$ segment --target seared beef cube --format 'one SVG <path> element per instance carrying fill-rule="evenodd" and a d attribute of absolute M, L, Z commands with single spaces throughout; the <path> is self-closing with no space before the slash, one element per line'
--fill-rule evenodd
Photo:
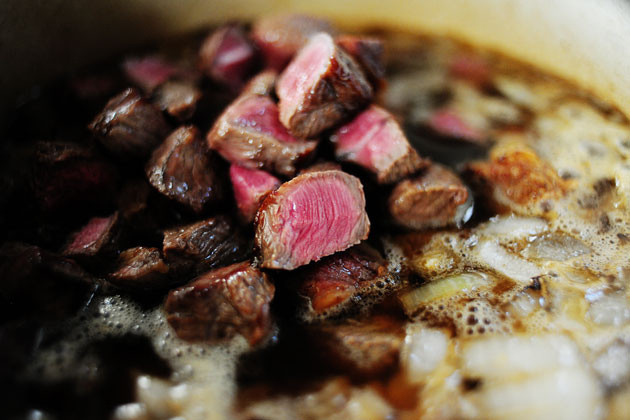
<path fill-rule="evenodd" d="M 197 104 L 201 98 L 202 94 L 195 84 L 189 81 L 168 81 L 157 88 L 154 94 L 154 101 L 160 109 L 166 112 L 174 118 L 180 121 L 184 121 L 190 119 L 193 115 L 196 109 Z"/>
<path fill-rule="evenodd" d="M 113 166 L 98 156 L 90 149 L 71 143 L 40 142 L 36 146 L 33 185 L 33 189 L 38 203 L 43 211 L 74 210 L 94 204 L 106 204 L 112 199 L 116 185 L 116 172 Z"/>
<path fill-rule="evenodd" d="M 352 246 L 367 238 L 370 225 L 365 208 L 365 198 L 361 182 L 355 177 L 340 171 L 334 170 L 302 174 L 285 183 L 269 195 L 263 202 L 257 214 L 255 242 L 261 253 L 263 267 L 290 270 Z"/>
<path fill-rule="evenodd" d="M 146 57 L 134 57 L 126 59 L 122 65 L 123 70 L 127 79 L 135 85 L 139 87 L 145 92 L 150 93 L 157 87 L 175 76 L 181 71 L 179 67 L 158 56 L 148 56 Z"/>
<path fill-rule="evenodd" d="M 150 291 L 162 289 L 169 284 L 169 279 L 167 275 L 169 271 L 169 267 L 162 259 L 158 248 L 135 247 L 124 251 L 120 254 L 116 271 L 109 274 L 109 280 L 114 284 L 125 289 L 133 291 Z"/>
<path fill-rule="evenodd" d="M 314 340 L 314 344 L 320 348 L 321 354 L 326 361 L 344 372 L 363 378 L 371 377 L 384 374 L 396 368 L 398 363 L 400 350 L 403 342 L 404 332 L 399 323 L 392 319 L 381 316 L 362 321 L 349 320 L 341 324 L 310 327 Z"/>
<path fill-rule="evenodd" d="M 296 270 L 296 277 L 300 279 L 300 283 L 297 287 L 298 294 L 307 300 L 306 308 L 302 312 L 301 317 L 308 321 L 315 317 L 325 316 L 334 316 L 345 310 L 352 310 L 351 306 L 359 300 L 363 306 L 371 297 L 375 302 L 377 296 L 382 294 L 391 281 L 386 260 L 374 249 L 365 244 L 360 244 L 345 251 L 334 254 Z"/>
<path fill-rule="evenodd" d="M 230 177 L 234 193 L 235 200 L 241 217 L 244 221 L 248 223 L 252 222 L 261 203 L 268 193 L 274 190 L 280 185 L 280 181 L 275 177 L 265 171 L 245 168 L 233 163 L 230 167 Z"/>
<path fill-rule="evenodd" d="M 212 32 L 204 41 L 199 52 L 199 66 L 204 73 L 215 81 L 226 85 L 234 90 L 240 89 L 255 69 L 257 59 L 255 46 L 241 27 L 236 25 L 226 25 Z"/>
<path fill-rule="evenodd" d="M 119 217 L 117 211 L 109 217 L 95 217 L 89 220 L 87 224 L 78 231 L 72 234 L 68 243 L 65 247 L 62 253 L 65 256 L 71 257 L 81 262 L 89 262 L 97 258 L 105 256 L 112 253 L 116 249 L 115 242 L 119 235 Z"/>
<path fill-rule="evenodd" d="M 572 187 L 572 183 L 560 177 L 553 167 L 547 162 L 540 158 L 531 148 L 516 142 L 505 142 L 497 145 L 491 149 L 489 158 L 484 161 L 473 162 L 468 164 L 466 174 L 481 196 L 486 199 L 486 204 L 496 212 L 513 211 L 518 213 L 523 212 L 530 214 L 544 213 L 552 208 L 551 203 L 565 195 Z M 540 204 L 539 208 L 534 207 Z"/>
<path fill-rule="evenodd" d="M 283 69 L 291 59 L 307 42 L 310 37 L 319 32 L 326 32 L 332 34 L 336 32 L 332 25 L 329 21 L 315 17 L 297 14 L 284 14 L 278 15 L 268 16 L 258 20 L 254 24 L 252 30 L 252 36 L 257 45 L 263 53 L 266 67 L 279 71 Z"/>
<path fill-rule="evenodd" d="M 469 124 L 453 110 L 445 109 L 441 109 L 434 112 L 429 116 L 428 122 L 428 127 L 438 135 L 479 145 L 485 145 L 488 141 L 488 135 L 481 130 Z"/>
<path fill-rule="evenodd" d="M 257 95 L 244 95 L 228 107 L 215 123 L 213 129 L 208 133 L 207 138 L 209 147 L 215 150 L 227 160 L 252 169 L 265 169 L 286 176 L 292 176 L 296 171 L 296 166 L 308 158 L 315 149 L 318 142 L 298 140 L 292 136 L 280 122 L 278 118 L 278 108 L 270 97 Z"/>
<path fill-rule="evenodd" d="M 202 221 L 164 231 L 163 250 L 164 256 L 171 267 L 177 272 L 186 274 L 190 272 L 199 273 L 214 268 L 230 264 L 247 257 L 251 251 L 251 245 L 241 234 L 230 219 L 224 216 L 216 216 Z"/>
<path fill-rule="evenodd" d="M 165 303 L 165 309 L 168 321 L 180 338 L 189 341 L 198 341 L 215 342 L 229 339 L 240 333 L 253 346 L 262 341 L 269 333 L 271 328 L 270 303 L 274 295 L 275 287 L 268 279 L 266 274 L 251 266 L 249 262 L 245 261 L 205 273 L 186 285 L 170 292 Z"/>
<path fill-rule="evenodd" d="M 325 161 L 320 161 L 322 162 L 317 162 L 307 167 L 300 171 L 300 174 L 312 172 L 316 172 L 332 170 L 341 170 L 341 165 L 335 162 Z"/>
<path fill-rule="evenodd" d="M 461 224 L 469 218 L 472 209 L 467 188 L 452 171 L 438 164 L 434 164 L 417 177 L 401 181 L 392 191 L 388 201 L 390 213 L 397 224 L 412 229 L 422 229 L 442 227 Z"/>
<path fill-rule="evenodd" d="M 280 76 L 276 88 L 279 104 L 280 120 L 296 137 L 303 138 L 315 137 L 324 130 L 339 124 L 359 110 L 371 100 L 374 91 L 359 66 L 349 54 L 337 46 L 329 34 L 319 33 L 311 38 Z"/>
<path fill-rule="evenodd" d="M 161 112 L 150 103 L 143 98 L 137 90 L 129 88 L 113 98 L 107 103 L 104 109 L 90 124 L 89 128 L 111 152 L 122 158 L 143 158 L 149 155 L 152 151 L 168 134 L 169 128 Z"/>
<path fill-rule="evenodd" d="M 197 213 L 201 212 L 209 206 L 218 202 L 223 194 L 221 181 L 216 174 L 210 153 L 207 149 L 196 127 L 190 125 L 180 127 L 171 133 L 161 145 L 155 150 L 146 166 L 146 173 L 150 183 L 162 194 L 187 206 Z"/>
<path fill-rule="evenodd" d="M 0 248 L 0 295 L 4 301 L 2 307 L 3 319 L 26 316 L 41 315 L 54 318 L 66 316 L 74 311 L 87 302 L 97 285 L 93 278 L 74 261 L 46 251 L 36 246 L 17 243 L 9 243 Z"/>
<path fill-rule="evenodd" d="M 129 180 L 125 185 L 123 185 L 118 195 L 118 207 L 120 214 L 125 221 L 132 225 L 139 222 L 146 216 L 146 212 L 148 205 L 149 196 L 151 192 L 151 186 L 143 179 Z"/>
<path fill-rule="evenodd" d="M 350 54 L 358 63 L 375 88 L 379 87 L 383 81 L 385 75 L 384 46 L 383 41 L 377 38 L 348 35 L 343 35 L 336 39 L 337 44 Z"/>
<path fill-rule="evenodd" d="M 334 144 L 336 157 L 340 160 L 355 163 L 374 173 L 379 183 L 390 183 L 395 182 L 429 165 L 429 161 L 420 157 L 411 145 L 393 115 L 378 106 L 372 105 L 347 124 L 338 129 L 331 139 Z"/>
<path fill-rule="evenodd" d="M 275 85 L 277 80 L 278 74 L 275 70 L 265 70 L 252 78 L 246 85 L 243 89 L 242 94 L 254 94 L 258 95 L 269 96 L 273 94 L 275 90 Z"/>

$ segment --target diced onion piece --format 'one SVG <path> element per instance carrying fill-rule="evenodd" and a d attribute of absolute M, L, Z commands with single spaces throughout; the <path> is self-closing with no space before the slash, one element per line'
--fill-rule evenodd
<path fill-rule="evenodd" d="M 591 249 L 580 240 L 568 235 L 560 233 L 551 233 L 553 234 L 543 235 L 536 238 L 523 250 L 522 255 L 528 258 L 556 261 L 564 261 L 572 258 L 591 253 Z"/>
<path fill-rule="evenodd" d="M 593 367 L 605 384 L 609 387 L 615 387 L 627 382 L 630 378 L 630 347 L 623 343 L 618 342 L 611 345 L 601 354 L 597 358 L 593 363 Z"/>
<path fill-rule="evenodd" d="M 510 337 L 498 336 L 472 341 L 464 346 L 462 353 L 463 374 L 473 377 L 482 377 L 488 379 L 497 379 L 526 374 L 535 374 L 562 367 L 568 368 L 578 366 L 580 362 L 580 356 L 577 348 L 573 342 L 563 335 L 550 335 L 524 336 L 516 336 Z"/>
<path fill-rule="evenodd" d="M 601 325 L 620 326 L 626 323 L 630 322 L 630 304 L 626 296 L 620 293 L 612 295 L 605 295 L 591 303 L 590 307 L 588 310 L 588 315 L 593 322 Z"/>
<path fill-rule="evenodd" d="M 545 232 L 548 228 L 547 222 L 541 218 L 524 217 L 512 216 L 498 216 L 491 218 L 489 222 L 484 225 L 478 232 L 479 235 L 487 235 L 493 237 L 503 237 L 507 239 L 512 239 L 516 240 L 525 238 Z"/>
<path fill-rule="evenodd" d="M 446 355 L 448 347 L 448 338 L 444 332 L 436 329 L 423 328 L 422 326 L 412 324 L 407 327 L 405 340 L 401 358 L 407 372 L 407 378 L 410 383 L 421 383 L 436 368 Z"/>
<path fill-rule="evenodd" d="M 448 298 L 460 293 L 467 293 L 490 283 L 485 275 L 478 273 L 462 273 L 430 282 L 399 296 L 405 311 L 409 314 L 413 313 L 419 307 L 425 304 L 442 299 Z"/>
<path fill-rule="evenodd" d="M 516 256 L 510 253 L 495 241 L 482 241 L 476 248 L 476 253 L 479 261 L 488 267 L 518 282 L 528 284 L 531 282 L 532 278 L 540 276 L 544 273 L 534 264 Z"/>

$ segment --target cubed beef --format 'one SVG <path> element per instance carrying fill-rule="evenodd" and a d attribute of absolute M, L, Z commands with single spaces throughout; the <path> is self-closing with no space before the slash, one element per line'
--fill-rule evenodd
<path fill-rule="evenodd" d="M 171 267 L 178 273 L 188 274 L 192 272 L 196 274 L 214 268 L 230 264 L 248 257 L 251 252 L 251 243 L 246 240 L 231 220 L 225 216 L 218 216 L 191 224 L 170 229 L 164 232 L 163 249 L 164 256 Z"/>
<path fill-rule="evenodd" d="M 248 223 L 252 222 L 261 203 L 268 193 L 274 190 L 280 185 L 280 181 L 275 177 L 265 171 L 245 168 L 236 164 L 232 164 L 229 172 L 235 199 L 241 218 Z"/>
<path fill-rule="evenodd" d="M 482 131 L 466 122 L 459 114 L 452 110 L 446 109 L 438 109 L 429 116 L 428 123 L 429 128 L 439 135 L 449 138 L 466 141 L 474 144 L 485 145 L 488 141 L 488 135 Z"/>
<path fill-rule="evenodd" d="M 160 111 L 153 105 L 144 99 L 136 89 L 129 88 L 113 98 L 108 102 L 102 112 L 96 116 L 89 126 L 90 130 L 94 133 L 107 149 L 121 158 L 143 158 L 149 155 L 154 148 L 161 143 L 169 132 L 169 127 Z"/>
<path fill-rule="evenodd" d="M 468 53 L 461 53 L 453 58 L 449 64 L 449 71 L 452 76 L 461 79 L 466 80 L 476 85 L 482 86 L 490 82 L 491 76 L 491 70 L 487 61 L 482 57 Z"/>
<path fill-rule="evenodd" d="M 275 85 L 277 80 L 278 74 L 275 70 L 268 69 L 260 73 L 255 76 L 247 83 L 243 89 L 242 94 L 252 94 L 268 96 L 273 94 L 275 90 Z"/>
<path fill-rule="evenodd" d="M 263 267 L 290 270 L 347 248 L 367 238 L 370 225 L 365 208 L 365 198 L 361 182 L 355 177 L 340 171 L 333 170 L 302 174 L 283 184 L 264 200 L 257 214 L 256 227 L 256 243 L 261 253 Z"/>
<path fill-rule="evenodd" d="M 240 333 L 253 347 L 267 337 L 271 329 L 270 303 L 273 298 L 275 290 L 274 286 L 268 279 L 266 274 L 253 267 L 247 261 L 210 271 L 200 276 L 187 285 L 171 291 L 166 300 L 165 309 L 168 321 L 179 337 L 185 340 L 213 342 L 229 339 Z"/>
<path fill-rule="evenodd" d="M 443 227 L 451 225 L 459 225 L 468 220 L 472 209 L 467 188 L 453 172 L 445 167 L 437 164 L 433 164 L 421 174 L 414 178 L 404 180 L 397 184 L 389 196 L 389 210 L 395 222 L 400 225 L 412 229 L 422 229 Z"/>
<path fill-rule="evenodd" d="M 115 192 L 117 175 L 114 167 L 90 149 L 76 144 L 68 143 L 40 142 L 35 146 L 35 160 L 32 187 L 35 194 L 35 198 L 43 211 L 78 210 L 93 204 L 99 204 L 106 205 L 113 197 Z"/>
<path fill-rule="evenodd" d="M 180 127 L 171 133 L 153 153 L 146 166 L 146 173 L 150 183 L 162 194 L 187 206 L 197 213 L 201 212 L 209 206 L 216 203 L 221 199 L 223 192 L 221 181 L 215 172 L 212 157 L 196 127 L 190 125 Z"/>
<path fill-rule="evenodd" d="M 3 320 L 24 316 L 43 316 L 56 318 L 66 316 L 88 302 L 90 296 L 96 289 L 98 283 L 73 260 L 51 253 L 36 246 L 18 243 L 7 243 L 0 248 L 0 296 L 3 301 L 1 313 Z"/>
<path fill-rule="evenodd" d="M 565 195 L 572 187 L 572 183 L 560 177 L 553 167 L 547 162 L 539 157 L 531 148 L 516 142 L 508 142 L 499 144 L 491 149 L 488 160 L 469 163 L 465 174 L 474 187 L 485 200 L 486 204 L 494 211 L 503 212 L 507 210 L 519 213 L 525 210 L 527 214 L 550 211 L 552 202 Z M 535 208 L 539 203 L 541 208 Z"/>
<path fill-rule="evenodd" d="M 135 85 L 139 87 L 144 91 L 148 93 L 152 91 L 157 87 L 176 75 L 180 70 L 176 65 L 158 56 L 148 56 L 144 57 L 132 57 L 125 60 L 122 64 L 123 70 L 127 79 Z"/>
<path fill-rule="evenodd" d="M 111 215 L 106 217 L 95 217 L 91 219 L 79 230 L 71 235 L 70 239 L 61 253 L 65 256 L 71 257 L 81 262 L 89 262 L 98 258 L 107 256 L 116 250 L 116 241 L 120 233 L 119 228 L 120 226 L 118 213 L 116 212 Z"/>
<path fill-rule="evenodd" d="M 231 24 L 220 27 L 213 32 L 204 40 L 199 53 L 199 66 L 204 73 L 215 81 L 226 85 L 234 90 L 239 90 L 255 69 L 257 58 L 255 47 L 241 26 Z"/>
<path fill-rule="evenodd" d="M 166 112 L 174 118 L 180 121 L 186 121 L 192 117 L 196 109 L 197 104 L 202 96 L 200 89 L 193 83 L 189 81 L 178 81 L 169 81 L 159 86 L 154 93 L 154 102 L 161 110 Z"/>
<path fill-rule="evenodd" d="M 385 74 L 385 61 L 384 53 L 385 53 L 383 41 L 377 38 L 371 37 L 348 35 L 343 35 L 336 39 L 337 44 L 352 56 L 362 68 L 365 74 L 371 82 L 375 89 L 379 87 L 383 81 Z"/>
<path fill-rule="evenodd" d="M 363 306 L 371 299 L 376 302 L 378 295 L 382 295 L 391 282 L 390 274 L 387 265 L 387 261 L 374 249 L 365 244 L 360 244 L 349 249 L 324 258 L 299 269 L 295 273 L 295 277 L 299 279 L 297 290 L 299 295 L 306 299 L 306 307 L 301 312 L 301 317 L 308 321 L 323 315 L 330 316 L 336 316 L 341 312 L 356 309 L 351 306 L 358 302 Z"/>
<path fill-rule="evenodd" d="M 319 32 L 326 32 L 331 34 L 335 34 L 335 30 L 330 22 L 323 19 L 305 15 L 295 14 L 282 14 L 269 16 L 260 19 L 255 22 L 252 29 L 252 37 L 262 52 L 267 67 L 279 71 L 283 69 L 299 49 L 303 47 L 311 36 Z"/>
<path fill-rule="evenodd" d="M 146 212 L 148 205 L 149 196 L 151 192 L 151 186 L 143 179 L 133 179 L 126 182 L 120 189 L 117 200 L 119 212 L 123 219 L 131 224 L 138 222 L 146 216 Z"/>
<path fill-rule="evenodd" d="M 349 320 L 340 324 L 310 327 L 310 331 L 313 336 L 315 346 L 320 347 L 322 357 L 329 363 L 344 372 L 364 379 L 387 373 L 397 367 L 401 347 L 403 342 L 404 332 L 400 325 L 396 320 L 383 316 L 376 316 L 362 321 Z"/>
<path fill-rule="evenodd" d="M 308 43 L 300 51 L 280 76 L 276 88 L 279 104 L 280 121 L 298 138 L 310 138 L 319 135 L 323 130 L 333 127 L 351 116 L 369 102 L 373 94 L 373 90 L 359 66 L 349 54 L 337 46 L 329 34 L 320 33 L 311 37 Z"/>
<path fill-rule="evenodd" d="M 215 123 L 212 129 L 207 136 L 208 146 L 219 153 L 228 161 L 253 169 L 265 169 L 286 176 L 292 176 L 296 170 L 296 166 L 309 157 L 316 147 L 317 141 L 306 141 L 298 140 L 290 134 L 278 119 L 278 108 L 270 97 L 257 95 L 245 95 L 238 99 L 225 110 Z"/>
<path fill-rule="evenodd" d="M 118 286 L 133 291 L 151 291 L 161 289 L 168 285 L 170 281 L 167 275 L 169 271 L 168 265 L 163 261 L 158 248 L 149 248 L 140 246 L 128 249 L 122 252 L 119 257 L 117 267 L 115 271 L 109 274 L 109 281 Z"/>
<path fill-rule="evenodd" d="M 378 183 L 390 183 L 395 182 L 407 176 L 428 165 L 429 161 L 420 157 L 410 144 L 400 126 L 392 115 L 382 108 L 372 105 L 347 124 L 338 129 L 330 139 L 334 144 L 336 157 L 340 160 L 351 162 L 359 165 L 375 174 Z"/>

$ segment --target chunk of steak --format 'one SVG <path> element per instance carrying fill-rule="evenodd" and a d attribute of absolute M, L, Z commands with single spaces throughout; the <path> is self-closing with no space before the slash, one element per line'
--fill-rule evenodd
<path fill-rule="evenodd" d="M 355 177 L 340 171 L 334 170 L 302 174 L 285 183 L 269 195 L 263 202 L 257 214 L 255 242 L 261 253 L 263 267 L 290 270 L 352 246 L 367 238 L 370 225 L 365 208 L 365 198 L 361 182 Z"/>
<path fill-rule="evenodd" d="M 349 249 L 332 255 L 298 269 L 294 275 L 301 280 L 296 292 L 307 300 L 307 306 L 301 315 L 305 320 L 309 321 L 318 316 L 334 316 L 345 310 L 354 309 L 350 307 L 359 300 L 363 306 L 369 299 L 381 294 L 390 281 L 387 261 L 381 256 L 379 252 L 365 244 L 360 244 Z"/>
<path fill-rule="evenodd" d="M 163 261 L 158 248 L 149 248 L 140 246 L 128 249 L 122 252 L 119 257 L 117 269 L 108 276 L 110 282 L 123 288 L 134 291 L 149 291 L 161 289 L 168 285 L 170 281 L 167 275 L 169 271 L 168 265 Z"/>
<path fill-rule="evenodd" d="M 240 333 L 253 346 L 262 341 L 271 331 L 271 318 L 269 307 L 275 292 L 275 287 L 268 279 L 266 274 L 252 267 L 249 262 L 245 261 L 205 273 L 186 285 L 170 292 L 166 300 L 165 309 L 168 321 L 179 337 L 185 340 L 215 342 L 229 339 Z"/>
<path fill-rule="evenodd" d="M 248 223 L 252 222 L 261 203 L 268 193 L 274 190 L 280 185 L 280 181 L 275 177 L 265 171 L 245 168 L 233 163 L 230 167 L 230 177 L 234 193 L 235 200 L 240 213 L 241 218 Z"/>
<path fill-rule="evenodd" d="M 551 165 L 542 159 L 530 148 L 517 142 L 507 142 L 498 144 L 491 149 L 489 159 L 468 164 L 466 174 L 472 182 L 472 186 L 486 199 L 486 203 L 495 211 L 502 212 L 509 210 L 519 213 L 536 213 L 550 210 L 549 205 L 552 201 L 565 195 L 572 187 L 572 181 L 561 178 Z M 539 209 L 533 208 L 537 204 L 541 204 Z"/>
<path fill-rule="evenodd" d="M 169 131 L 169 127 L 160 111 L 150 103 L 143 98 L 137 90 L 129 88 L 113 98 L 108 102 L 102 112 L 96 116 L 89 126 L 91 130 L 103 144 L 107 148 L 113 153 L 122 158 L 143 158 L 149 155 L 154 148 L 165 138 Z"/>
<path fill-rule="evenodd" d="M 351 35 L 342 35 L 336 39 L 337 44 L 352 56 L 362 68 L 365 74 L 371 82 L 375 89 L 379 87 L 383 82 L 385 74 L 385 53 L 383 41 L 377 38 Z"/>
<path fill-rule="evenodd" d="M 62 251 L 62 255 L 71 257 L 81 262 L 88 262 L 95 259 L 109 255 L 116 250 L 116 241 L 119 236 L 119 217 L 117 211 L 108 217 L 95 217 L 89 220 L 88 223 L 79 230 L 71 235 L 70 239 Z"/>
<path fill-rule="evenodd" d="M 83 209 L 91 205 L 107 204 L 113 197 L 115 192 L 117 175 L 114 167 L 96 154 L 91 149 L 72 143 L 40 142 L 35 147 L 35 157 L 34 172 L 32 181 L 35 198 L 42 210 L 51 212 Z"/>
<path fill-rule="evenodd" d="M 422 229 L 442 227 L 460 224 L 470 218 L 470 206 L 468 190 L 459 178 L 452 171 L 441 165 L 433 164 L 420 175 L 414 178 L 404 180 L 397 184 L 391 193 L 388 201 L 390 213 L 397 224 L 412 229 Z"/>
<path fill-rule="evenodd" d="M 198 129 L 191 125 L 180 127 L 171 133 L 153 153 L 145 168 L 146 173 L 150 183 L 162 194 L 187 206 L 197 213 L 201 212 L 209 206 L 216 203 L 222 198 L 223 190 L 221 181 L 215 172 L 212 157 L 199 133 Z"/>
<path fill-rule="evenodd" d="M 144 57 L 131 57 L 126 59 L 122 64 L 123 71 L 127 79 L 135 85 L 139 87 L 144 91 L 148 93 L 152 91 L 157 87 L 175 76 L 180 70 L 176 65 L 158 56 L 148 56 Z"/>
<path fill-rule="evenodd" d="M 267 67 L 280 72 L 291 59 L 306 43 L 311 36 L 319 32 L 336 33 L 331 23 L 323 19 L 305 15 L 295 14 L 270 15 L 257 20 L 252 27 L 252 36 L 255 42 L 262 52 Z"/>
<path fill-rule="evenodd" d="M 441 109 L 434 112 L 430 115 L 427 123 L 430 129 L 440 136 L 466 141 L 475 144 L 484 145 L 488 143 L 488 135 L 482 131 L 473 126 L 468 123 L 453 110 L 445 109 Z"/>
<path fill-rule="evenodd" d="M 449 63 L 449 71 L 451 75 L 457 78 L 468 81 L 475 85 L 482 86 L 490 82 L 491 76 L 491 70 L 488 62 L 484 58 L 474 54 L 465 53 L 461 53 L 455 56 Z"/>
<path fill-rule="evenodd" d="M 42 249 L 36 246 L 18 243 L 6 243 L 0 249 L 0 296 L 3 300 L 2 309 L 3 320 L 31 316 L 44 316 L 48 318 L 60 318 L 68 315 L 87 302 L 97 286 L 97 282 L 74 261 Z"/>
<path fill-rule="evenodd" d="M 373 94 L 373 90 L 359 66 L 349 54 L 337 46 L 330 35 L 323 33 L 314 35 L 288 66 L 280 76 L 276 88 L 279 104 L 280 121 L 298 138 L 308 138 L 318 136 L 323 130 L 333 127 L 352 115 L 369 102 Z"/>
<path fill-rule="evenodd" d="M 373 173 L 379 183 L 390 183 L 395 182 L 429 165 L 429 161 L 420 157 L 410 144 L 400 126 L 392 115 L 382 108 L 372 105 L 347 124 L 338 129 L 331 138 L 335 148 L 335 155 L 339 160 L 351 162 L 359 165 Z"/>
<path fill-rule="evenodd" d="M 278 77 L 278 73 L 275 70 L 269 69 L 259 73 L 255 76 L 247 83 L 243 89 L 242 94 L 254 94 L 258 95 L 269 96 L 273 94 L 275 90 L 275 85 Z"/>
<path fill-rule="evenodd" d="M 310 327 L 315 345 L 321 348 L 321 353 L 327 362 L 332 364 L 342 371 L 362 378 L 366 378 L 384 374 L 396 368 L 398 363 L 399 353 L 403 342 L 404 332 L 399 323 L 389 317 L 381 316 L 375 316 L 370 319 L 362 321 L 349 320 L 341 324 Z"/>
<path fill-rule="evenodd" d="M 154 102 L 160 109 L 179 121 L 185 121 L 191 118 L 194 114 L 198 103 L 202 96 L 200 89 L 193 83 L 189 81 L 168 81 L 158 87 L 154 93 Z"/>
<path fill-rule="evenodd" d="M 204 40 L 199 53 L 199 66 L 206 75 L 219 83 L 224 84 L 234 90 L 240 89 L 251 74 L 255 69 L 257 58 L 255 47 L 241 26 L 231 24 L 220 27 L 213 32 Z"/>
<path fill-rule="evenodd" d="M 318 142 L 298 140 L 290 134 L 278 119 L 278 108 L 270 97 L 257 95 L 244 95 L 231 104 L 218 119 L 207 136 L 208 145 L 229 161 L 251 169 L 265 169 L 286 176 L 292 176 L 296 170 L 296 166 L 308 158 L 315 149 Z"/>
<path fill-rule="evenodd" d="M 249 256 L 251 252 L 251 243 L 245 239 L 230 219 L 225 216 L 218 216 L 198 222 L 164 231 L 163 250 L 164 256 L 171 267 L 178 273 L 187 274 L 191 272 L 196 274 L 213 268 L 231 264 Z"/>

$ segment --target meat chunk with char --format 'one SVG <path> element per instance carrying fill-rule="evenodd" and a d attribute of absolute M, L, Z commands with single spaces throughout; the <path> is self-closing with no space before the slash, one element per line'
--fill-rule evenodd
<path fill-rule="evenodd" d="M 201 275 L 188 284 L 170 292 L 164 306 L 168 321 L 180 338 L 189 341 L 215 342 L 229 339 L 240 333 L 253 347 L 269 335 L 271 328 L 270 304 L 276 289 L 265 274 L 252 266 L 246 261 L 210 271 Z"/>
<path fill-rule="evenodd" d="M 412 229 L 422 229 L 443 227 L 451 225 L 460 225 L 470 218 L 472 207 L 467 188 L 457 176 L 452 171 L 441 165 L 433 164 L 421 174 L 414 178 L 406 179 L 397 184 L 389 196 L 388 203 L 391 216 L 398 225 Z"/>
<path fill-rule="evenodd" d="M 163 253 L 166 260 L 176 274 L 186 275 L 191 273 L 197 274 L 210 269 L 230 264 L 248 257 L 251 252 L 251 244 L 242 234 L 227 216 L 216 216 L 199 222 L 170 229 L 164 232 Z"/>
<path fill-rule="evenodd" d="M 208 207 L 216 203 L 222 198 L 223 190 L 221 180 L 216 174 L 212 158 L 197 128 L 191 125 L 180 127 L 171 133 L 153 153 L 145 168 L 149 182 L 162 194 L 190 208 L 196 213 L 200 213 Z"/>
<path fill-rule="evenodd" d="M 131 57 L 126 59 L 122 64 L 123 71 L 127 79 L 135 85 L 139 87 L 145 92 L 150 93 L 157 87 L 175 76 L 181 71 L 178 66 L 158 56 L 147 56 L 145 57 Z"/>
<path fill-rule="evenodd" d="M 297 290 L 298 295 L 306 299 L 307 304 L 301 315 L 307 322 L 322 316 L 328 317 L 337 315 L 341 312 L 354 309 L 353 305 L 356 301 L 367 302 L 371 297 L 375 302 L 377 296 L 382 293 L 391 280 L 386 260 L 377 251 L 366 244 L 360 244 L 344 251 L 336 253 L 296 270 L 295 277 L 299 279 Z"/>
<path fill-rule="evenodd" d="M 107 149 L 121 158 L 127 159 L 134 158 L 146 158 L 155 147 L 161 143 L 169 132 L 169 127 L 160 111 L 152 104 L 142 97 L 136 89 L 129 88 L 116 96 L 109 101 L 101 113 L 96 116 L 89 126 L 90 129 Z"/>
<path fill-rule="evenodd" d="M 73 258 L 81 262 L 89 262 L 95 259 L 109 255 L 116 250 L 116 242 L 120 233 L 120 226 L 118 213 L 116 212 L 111 215 L 106 217 L 93 217 L 79 230 L 71 235 L 70 239 L 62 252 L 63 255 Z"/>
<path fill-rule="evenodd" d="M 149 291 L 161 289 L 168 285 L 170 281 L 168 277 L 169 266 L 163 261 L 158 248 L 149 248 L 140 246 L 128 249 L 122 252 L 119 257 L 118 262 L 117 269 L 109 275 L 109 281 L 120 287 L 133 291 Z"/>
<path fill-rule="evenodd" d="M 348 53 L 336 45 L 332 37 L 324 32 L 311 37 L 308 43 L 300 51 L 280 76 L 275 90 L 279 99 L 279 112 L 281 121 L 296 137 L 303 138 L 315 137 L 324 130 L 331 128 L 349 118 L 369 102 L 373 94 L 373 90 L 360 67 Z"/>
<path fill-rule="evenodd" d="M 56 142 L 41 142 L 36 144 L 34 154 L 34 171 L 32 181 L 32 186 L 35 198 L 42 210 L 49 212 L 76 210 L 84 208 L 90 205 L 106 205 L 112 200 L 115 192 L 117 177 L 115 168 L 91 149 L 77 144 Z"/>
<path fill-rule="evenodd" d="M 347 124 L 339 128 L 331 138 L 334 145 L 337 159 L 354 163 L 359 165 L 373 173 L 379 183 L 391 183 L 399 180 L 430 164 L 428 160 L 420 157 L 416 151 L 410 144 L 400 126 L 392 115 L 381 107 L 372 105 Z"/>
<path fill-rule="evenodd" d="M 231 164 L 229 172 L 235 199 L 241 219 L 248 223 L 252 222 L 263 199 L 280 185 L 280 180 L 265 171 L 245 168 L 236 164 Z"/>
<path fill-rule="evenodd" d="M 355 177 L 340 171 L 333 170 L 302 174 L 283 184 L 263 201 L 257 215 L 255 240 L 262 257 L 262 267 L 290 270 L 352 246 L 367 238 L 370 225 L 365 208 L 365 198 L 360 181 Z"/>
<path fill-rule="evenodd" d="M 240 89 L 255 69 L 257 62 L 257 56 L 255 47 L 241 26 L 231 24 L 220 27 L 213 32 L 204 40 L 199 53 L 199 67 L 206 75 L 219 83 L 223 84 L 236 91 Z"/>
<path fill-rule="evenodd" d="M 371 82 L 375 89 L 379 87 L 384 82 L 385 70 L 385 52 L 383 40 L 377 38 L 351 35 L 343 35 L 335 39 L 336 43 L 352 56 L 362 68 L 365 74 Z"/>
<path fill-rule="evenodd" d="M 572 187 L 572 181 L 561 178 L 551 165 L 542 159 L 529 147 L 517 141 L 507 141 L 492 147 L 488 160 L 472 162 L 467 167 L 466 174 L 472 182 L 472 186 L 479 191 L 480 195 L 486 199 L 486 204 L 497 212 L 503 212 L 509 210 L 519 213 L 533 214 L 542 213 L 549 210 L 548 204 L 565 195 Z M 535 207 L 540 204 L 539 208 Z"/>
<path fill-rule="evenodd" d="M 278 77 L 278 73 L 274 70 L 268 69 L 262 72 L 261 72 L 255 76 L 246 84 L 241 93 L 244 94 L 254 94 L 259 95 L 268 96 L 272 95 L 275 91 L 275 85 Z"/>
<path fill-rule="evenodd" d="M 210 148 L 217 151 L 223 157 L 229 161 L 251 169 L 265 169 L 286 176 L 292 176 L 296 171 L 296 167 L 313 153 L 317 145 L 317 141 L 309 141 L 299 140 L 292 136 L 280 122 L 278 118 L 278 108 L 270 97 L 257 95 L 244 95 L 231 104 L 218 119 L 207 136 L 207 141 Z"/>
<path fill-rule="evenodd" d="M 325 19 L 299 14 L 280 14 L 265 17 L 257 20 L 254 24 L 252 30 L 252 37 L 263 55 L 266 67 L 279 71 L 283 69 L 291 59 L 307 42 L 309 38 L 319 32 L 336 33 L 331 23 Z"/>
<path fill-rule="evenodd" d="M 185 121 L 191 118 L 194 114 L 196 110 L 197 104 L 200 100 L 202 96 L 201 90 L 193 83 L 189 81 L 179 81 L 175 80 L 166 82 L 158 87 L 155 91 L 153 97 L 154 102 L 160 109 L 179 121 Z"/>

